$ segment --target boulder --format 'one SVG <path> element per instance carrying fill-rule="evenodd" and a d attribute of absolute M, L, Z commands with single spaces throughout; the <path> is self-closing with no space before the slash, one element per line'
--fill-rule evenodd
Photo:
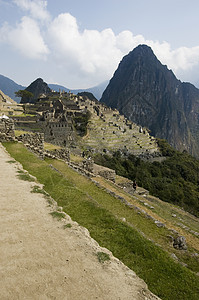
<path fill-rule="evenodd" d="M 173 246 L 175 249 L 182 250 L 187 250 L 186 239 L 186 238 L 182 236 L 179 236 L 175 238 L 173 242 Z"/>

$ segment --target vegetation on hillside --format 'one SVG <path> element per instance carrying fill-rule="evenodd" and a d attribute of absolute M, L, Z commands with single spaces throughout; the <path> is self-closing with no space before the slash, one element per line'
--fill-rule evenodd
<path fill-rule="evenodd" d="M 24 168 L 37 178 L 39 182 L 43 184 L 46 192 L 57 201 L 58 205 L 63 207 L 63 211 L 70 215 L 72 219 L 88 229 L 92 237 L 102 246 L 107 248 L 112 251 L 114 255 L 124 262 L 128 267 L 133 269 L 148 285 L 150 289 L 162 299 L 169 300 L 186 300 L 184 299 L 194 300 L 198 299 L 199 289 L 199 278 L 191 271 L 173 260 L 167 252 L 160 248 L 157 244 L 149 240 L 136 229 L 136 223 L 139 223 L 155 237 L 157 233 L 166 241 L 168 232 L 165 228 L 159 228 L 152 222 L 135 211 L 130 209 L 114 197 L 95 185 L 88 179 L 82 176 L 71 169 L 62 161 L 46 159 L 44 162 L 31 153 L 21 144 L 8 143 L 4 144 L 9 152 L 17 161 L 21 162 Z M 122 222 L 121 217 L 127 218 L 128 223 Z M 57 213 L 53 215 L 57 218 Z"/>
<path fill-rule="evenodd" d="M 76 116 L 73 118 L 74 122 L 74 126 L 76 130 L 81 137 L 87 134 L 87 125 L 89 120 L 91 116 L 91 114 L 88 110 L 85 114 L 82 114 L 78 116 Z"/>
<path fill-rule="evenodd" d="M 158 143 L 163 156 L 167 158 L 162 162 L 155 162 L 151 163 L 131 155 L 127 157 L 122 156 L 120 152 L 117 152 L 112 156 L 105 154 L 104 155 L 98 154 L 95 157 L 95 162 L 104 166 L 114 169 L 117 174 L 128 178 L 132 180 L 136 179 L 138 185 L 150 191 L 150 194 L 159 197 L 161 200 L 178 205 L 194 215 L 199 216 L 199 161 L 187 153 L 186 152 L 182 153 L 175 150 L 164 140 L 158 140 Z"/>

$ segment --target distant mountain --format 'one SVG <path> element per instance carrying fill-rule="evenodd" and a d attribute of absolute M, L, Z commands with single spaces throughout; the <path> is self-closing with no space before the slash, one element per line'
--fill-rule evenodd
<path fill-rule="evenodd" d="M 61 85 L 55 84 L 48 84 L 48 85 L 50 89 L 55 91 L 58 92 L 61 90 L 62 91 L 68 92 L 71 90 Z"/>
<path fill-rule="evenodd" d="M 93 94 L 97 100 L 101 100 L 99 99 L 101 98 L 104 91 L 108 84 L 108 81 L 104 81 L 104 82 L 100 84 L 97 86 L 86 89 L 82 89 L 76 90 L 78 89 L 71 91 L 75 94 L 77 94 L 83 92 L 88 92 Z"/>
<path fill-rule="evenodd" d="M 16 83 L 12 80 L 7 77 L 0 75 L 0 89 L 3 93 L 7 95 L 14 100 L 19 103 L 20 102 L 20 98 L 16 97 L 15 94 L 16 91 L 25 89 L 25 87 Z"/>
<path fill-rule="evenodd" d="M 145 45 L 140 45 L 122 59 L 117 70 L 103 94 L 101 101 L 107 105 L 117 109 L 129 119 L 134 122 L 150 129 L 152 134 L 156 137 L 167 139 L 168 142 L 177 149 L 182 151 L 185 150 L 199 158 L 199 89 L 189 83 L 183 83 L 175 77 L 172 71 L 165 66 L 161 64 L 154 54 L 151 48 Z"/>
<path fill-rule="evenodd" d="M 86 89 L 70 89 L 61 85 L 55 84 L 48 84 L 49 88 L 56 91 L 63 90 L 67 92 L 71 91 L 72 93 L 77 94 L 81 92 L 89 92 L 93 94 L 98 100 L 101 98 L 103 92 L 108 84 L 108 81 L 104 81 L 104 82 L 94 87 L 93 87 Z M 21 99 L 20 98 L 15 96 L 15 93 L 16 91 L 26 89 L 26 87 L 18 84 L 9 78 L 2 75 L 0 75 L 0 90 L 1 90 L 7 95 L 14 100 L 19 103 Z"/>
<path fill-rule="evenodd" d="M 107 86 L 108 85 L 108 81 L 104 81 L 104 82 L 94 87 L 93 87 L 86 89 L 70 89 L 65 87 L 61 85 L 55 84 L 48 84 L 48 85 L 51 89 L 56 91 L 63 90 L 67 92 L 71 91 L 72 93 L 77 94 L 83 92 L 88 92 L 92 93 L 95 97 L 95 98 L 99 100 L 101 97 L 103 92 Z"/>
<path fill-rule="evenodd" d="M 29 97 L 25 97 L 25 96 L 21 98 L 21 103 L 34 103 L 38 98 L 40 94 L 47 94 L 51 92 L 51 90 L 48 85 L 48 84 L 44 82 L 42 78 L 38 78 L 28 86 L 25 90 L 33 94 L 33 98 L 29 99 Z"/>

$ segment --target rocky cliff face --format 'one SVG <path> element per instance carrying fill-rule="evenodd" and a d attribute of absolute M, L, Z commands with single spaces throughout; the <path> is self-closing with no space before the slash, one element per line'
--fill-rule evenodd
<path fill-rule="evenodd" d="M 42 80 L 44 79 L 38 78 L 28 86 L 25 90 L 32 93 L 34 96 L 31 100 L 32 103 L 34 103 L 38 98 L 40 94 L 47 94 L 51 92 L 51 90 L 46 83 Z M 26 103 L 30 102 L 30 99 L 22 96 L 21 103 Z"/>
<path fill-rule="evenodd" d="M 124 57 L 105 91 L 102 96 L 101 101 L 110 106 L 117 109 L 128 118 L 132 121 L 138 124 L 149 128 L 155 137 L 164 138 L 173 146 L 179 150 L 186 150 L 194 156 L 199 157 L 199 90 L 189 83 L 183 83 L 177 79 L 171 70 L 170 70 L 157 59 L 150 47 L 144 45 L 140 45 Z"/>

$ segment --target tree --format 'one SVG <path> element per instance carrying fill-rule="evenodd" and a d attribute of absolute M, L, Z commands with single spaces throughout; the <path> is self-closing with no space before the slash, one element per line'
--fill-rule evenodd
<path fill-rule="evenodd" d="M 26 102 L 30 102 L 30 100 L 34 97 L 33 93 L 30 92 L 26 90 L 17 90 L 19 91 L 15 92 L 16 97 L 21 97 L 21 101 L 22 99 L 26 99 L 25 103 Z"/>

